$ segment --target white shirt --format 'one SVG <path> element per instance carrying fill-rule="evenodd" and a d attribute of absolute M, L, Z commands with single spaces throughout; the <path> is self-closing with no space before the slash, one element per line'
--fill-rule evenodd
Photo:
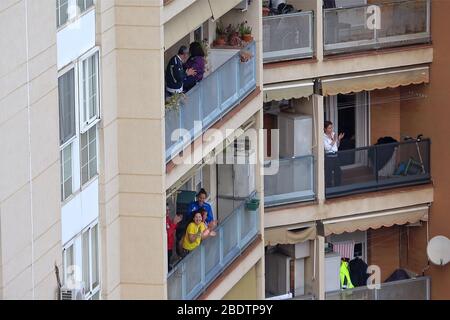
<path fill-rule="evenodd" d="M 338 152 L 338 146 L 339 142 L 337 142 L 333 143 L 333 141 L 329 136 L 324 133 L 324 145 L 325 153 L 334 153 Z M 333 138 L 337 135 L 336 134 L 334 131 L 332 134 Z"/>

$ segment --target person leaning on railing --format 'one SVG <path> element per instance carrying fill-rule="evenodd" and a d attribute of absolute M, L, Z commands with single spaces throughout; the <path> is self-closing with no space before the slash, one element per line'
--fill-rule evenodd
<path fill-rule="evenodd" d="M 215 231 L 212 230 L 206 226 L 203 220 L 202 212 L 200 210 L 195 212 L 193 216 L 192 221 L 187 227 L 185 235 L 183 239 L 183 251 L 182 253 L 183 257 L 195 249 L 200 245 L 202 240 L 204 240 L 209 237 L 216 235 Z"/>
<path fill-rule="evenodd" d="M 195 75 L 189 75 L 184 79 L 183 84 L 185 93 L 195 86 L 198 82 L 202 80 L 205 72 L 205 53 L 202 46 L 199 42 L 192 42 L 189 49 L 190 56 L 186 63 L 185 62 L 184 68 L 187 70 L 191 69 L 195 71 Z"/>
<path fill-rule="evenodd" d="M 196 71 L 192 68 L 184 69 L 184 64 L 189 57 L 189 52 L 186 46 L 181 46 L 178 51 L 178 54 L 172 57 L 169 61 L 166 71 L 165 75 L 166 89 L 166 96 L 169 97 L 177 93 L 183 93 L 183 83 L 188 76 L 192 76 L 196 75 Z"/>
<path fill-rule="evenodd" d="M 324 139 L 325 161 L 325 173 L 326 187 L 332 187 L 333 185 L 332 181 L 334 177 L 334 186 L 339 186 L 341 183 L 341 170 L 339 162 L 338 151 L 339 146 L 341 141 L 345 135 L 343 132 L 338 135 L 333 131 L 333 123 L 330 121 L 324 121 Z"/>

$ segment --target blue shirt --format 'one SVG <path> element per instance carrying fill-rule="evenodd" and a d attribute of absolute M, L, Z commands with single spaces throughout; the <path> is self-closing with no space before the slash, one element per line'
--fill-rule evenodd
<path fill-rule="evenodd" d="M 211 206 L 210 204 L 206 202 L 201 207 L 198 203 L 198 201 L 192 201 L 189 206 L 188 211 L 190 214 L 190 218 L 192 218 L 192 213 L 199 210 L 199 209 L 203 208 L 207 211 L 207 215 L 206 222 L 208 225 L 211 221 L 215 220 L 214 219 Z"/>

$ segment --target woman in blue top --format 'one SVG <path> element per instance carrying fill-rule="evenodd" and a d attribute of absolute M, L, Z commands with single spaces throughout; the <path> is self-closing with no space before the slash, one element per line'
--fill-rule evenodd
<path fill-rule="evenodd" d="M 196 197 L 198 201 L 195 201 L 191 202 L 188 208 L 188 211 L 191 217 L 194 212 L 195 212 L 201 209 L 205 209 L 207 212 L 206 223 L 207 225 L 214 221 L 214 218 L 211 206 L 210 204 L 206 202 L 207 194 L 207 192 L 202 188 L 198 193 Z"/>

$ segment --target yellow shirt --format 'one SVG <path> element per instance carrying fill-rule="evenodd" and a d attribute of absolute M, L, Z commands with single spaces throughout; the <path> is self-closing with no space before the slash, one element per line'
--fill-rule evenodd
<path fill-rule="evenodd" d="M 201 241 L 201 236 L 202 232 L 206 230 L 207 228 L 203 222 L 202 222 L 198 225 L 197 225 L 193 222 L 191 222 L 188 226 L 183 241 L 183 248 L 190 251 L 194 250 L 194 249 L 200 245 Z M 189 234 L 194 235 L 192 234 L 196 234 L 197 236 L 194 242 L 190 242 L 189 239 Z"/>

